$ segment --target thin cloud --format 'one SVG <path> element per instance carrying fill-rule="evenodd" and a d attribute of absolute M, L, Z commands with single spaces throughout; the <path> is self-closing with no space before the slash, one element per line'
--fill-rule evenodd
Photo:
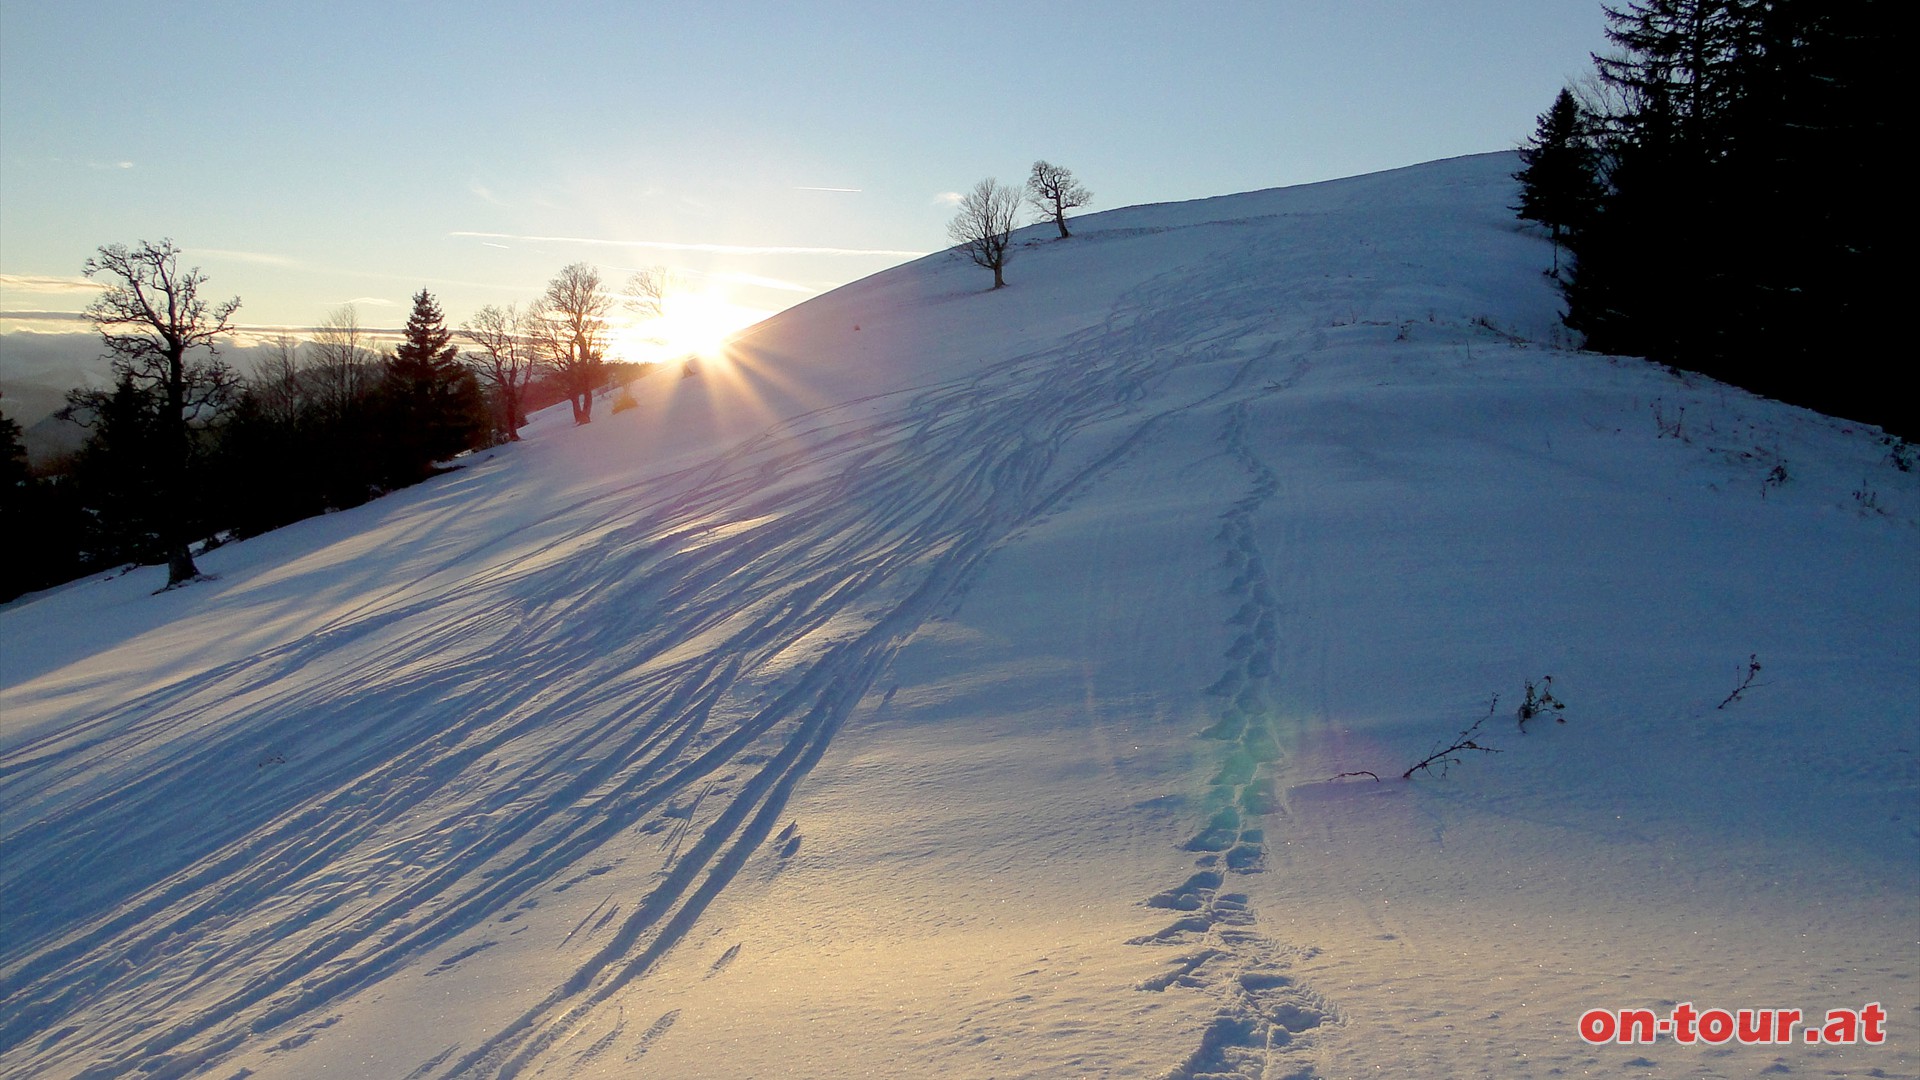
<path fill-rule="evenodd" d="M 818 293 L 818 289 L 794 282 L 754 274 L 726 271 L 707 272 L 709 277 L 727 282 L 810 295 Z"/>
<path fill-rule="evenodd" d="M 301 266 L 300 261 L 289 256 L 276 254 L 223 249 L 200 248 L 194 250 L 199 255 L 243 262 L 289 268 Z"/>
<path fill-rule="evenodd" d="M 863 189 L 840 187 L 802 186 L 797 186 L 794 190 L 809 191 L 849 193 L 862 193 Z"/>
<path fill-rule="evenodd" d="M 506 201 L 497 195 L 490 189 L 475 179 L 469 182 L 468 188 L 471 193 L 482 200 L 496 206 L 505 207 L 509 205 Z"/>
<path fill-rule="evenodd" d="M 53 156 L 46 159 L 48 163 L 64 166 L 77 166 L 88 169 L 100 171 L 111 170 L 129 170 L 135 168 L 135 163 L 129 160 L 107 161 L 88 160 L 82 159 L 77 160 L 59 156 Z"/>
<path fill-rule="evenodd" d="M 66 311 L 34 310 L 0 310 L 0 320 L 11 321 L 36 322 L 90 322 L 83 313 Z"/>
<path fill-rule="evenodd" d="M 105 285 L 86 278 L 50 275 L 0 274 L 0 290 L 36 293 L 71 294 L 82 294 L 100 291 Z"/>
<path fill-rule="evenodd" d="M 340 302 L 334 306 L 372 305 L 387 306 L 398 306 L 397 302 L 384 298 L 363 296 Z"/>
<path fill-rule="evenodd" d="M 936 194 L 930 202 L 935 205 L 957 206 L 964 197 L 961 193 L 950 191 Z"/>
<path fill-rule="evenodd" d="M 282 338 L 292 338 L 302 341 L 310 341 L 321 334 L 331 332 L 334 328 L 322 325 L 242 324 L 234 327 L 230 342 L 242 349 L 275 344 Z M 404 340 L 404 329 L 361 326 L 359 330 L 364 346 L 373 347 Z"/>
<path fill-rule="evenodd" d="M 918 257 L 928 253 L 922 251 L 820 247 L 740 245 L 705 243 L 687 243 L 647 240 L 631 240 L 554 236 L 540 236 L 470 231 L 454 231 L 449 236 L 487 240 L 510 240 L 529 243 L 557 243 L 638 248 L 656 250 L 752 255 L 808 255 Z"/>
<path fill-rule="evenodd" d="M 324 327 L 317 325 L 265 323 L 241 323 L 234 326 L 235 335 L 244 335 L 264 339 L 268 335 L 310 335 L 320 332 Z"/>

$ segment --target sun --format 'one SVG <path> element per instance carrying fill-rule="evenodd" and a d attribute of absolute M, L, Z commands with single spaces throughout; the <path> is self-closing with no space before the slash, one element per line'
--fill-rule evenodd
<path fill-rule="evenodd" d="M 770 313 L 735 303 L 718 291 L 674 290 L 662 298 L 660 314 L 633 322 L 615 331 L 616 351 L 626 359 L 665 362 L 692 357 L 715 359 L 722 357 L 727 340 L 741 330 L 766 317 Z"/>
<path fill-rule="evenodd" d="M 668 296 L 660 323 L 659 333 L 671 353 L 709 356 L 718 353 L 729 337 L 758 319 L 719 295 L 707 291 Z"/>

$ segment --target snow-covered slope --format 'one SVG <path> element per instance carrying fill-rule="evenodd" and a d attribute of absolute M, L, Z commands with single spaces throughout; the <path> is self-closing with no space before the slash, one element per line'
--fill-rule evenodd
<path fill-rule="evenodd" d="M 731 357 L 636 382 L 638 406 L 576 430 L 549 414 L 527 440 L 417 489 L 208 554 L 213 581 L 158 596 L 156 570 L 81 585 L 0 612 L 0 1074 L 43 1077 L 1157 1077 L 1913 1075 L 1920 1004 L 1920 563 L 1914 555 L 1920 491 L 1874 432 L 1649 367 L 1566 350 L 1541 240 L 1510 218 L 1512 156 L 1487 154 L 1333 183 L 1087 216 L 1065 242 L 1031 229 L 997 293 L 982 270 L 940 255 L 856 283 L 762 324 Z M 1886 1045 L 1587 1045 L 1575 1025 L 1587 1009 L 1699 1007 L 1886 1008 Z M 1445 775 L 1400 773 L 1483 720 Z M 1520 726 L 1514 708 L 1547 677 L 1564 708 Z"/>

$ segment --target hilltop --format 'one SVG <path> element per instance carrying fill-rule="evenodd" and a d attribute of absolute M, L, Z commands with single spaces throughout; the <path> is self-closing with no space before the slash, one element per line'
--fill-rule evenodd
<path fill-rule="evenodd" d="M 1512 219 L 1514 156 L 1493 153 L 1327 183 L 1083 216 L 1067 241 L 1028 228 L 997 292 L 981 269 L 939 254 L 846 286 L 756 326 L 730 352 L 632 383 L 635 406 L 576 429 L 550 410 L 515 444 L 379 501 L 208 552 L 209 581 L 156 596 L 161 568 L 77 584 L 0 612 L 0 1073 L 40 1076 L 660 1076 L 1231 1077 L 1915 1074 L 1908 1024 L 1920 1005 L 1920 762 L 1920 484 L 1878 432 L 1632 360 L 1576 352 L 1559 323 L 1546 239 Z M 1587 1045 L 1575 1025 L 1586 1009 L 1668 1008 L 1884 1008 L 1897 1024 L 1886 1046 Z M 1470 731 L 1456 763 L 1401 779 L 1401 771 Z M 1516 708 L 1546 691 L 1564 705 L 1522 724 Z"/>

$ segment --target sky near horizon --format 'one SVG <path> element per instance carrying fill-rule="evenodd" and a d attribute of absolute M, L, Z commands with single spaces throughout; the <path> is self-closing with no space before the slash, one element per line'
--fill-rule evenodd
<path fill-rule="evenodd" d="M 456 325 L 483 304 L 528 301 L 563 264 L 591 261 L 614 283 L 639 266 L 665 265 L 734 316 L 773 311 L 945 245 L 954 194 L 986 176 L 1018 184 L 1036 158 L 1067 166 L 1096 194 L 1092 211 L 1316 181 L 1517 145 L 1561 85 L 1584 74 L 1603 37 L 1598 0 L 1376 0 L 1172 5 L 1141 2 L 941 6 L 868 3 L 577 3 L 541 10 L 521 4 L 137 4 L 110 0 L 77 6 L 10 2 L 0 7 L 0 329 L 85 329 L 28 313 L 79 311 L 89 297 L 80 266 L 100 245 L 172 237 L 208 276 L 211 296 L 240 296 L 243 327 L 311 326 L 349 302 L 368 326 L 399 325 L 413 291 L 431 289 Z"/>

